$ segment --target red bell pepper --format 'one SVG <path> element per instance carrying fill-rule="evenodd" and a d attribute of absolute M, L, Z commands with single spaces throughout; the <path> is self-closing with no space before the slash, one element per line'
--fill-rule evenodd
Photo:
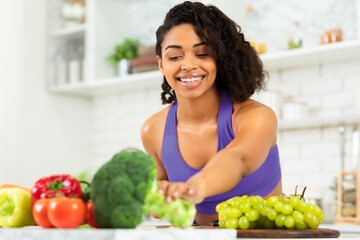
<path fill-rule="evenodd" d="M 38 200 L 44 198 L 51 198 L 63 196 L 68 197 L 82 198 L 82 194 L 80 182 L 75 178 L 67 174 L 61 175 L 53 175 L 48 177 L 44 177 L 36 181 L 32 189 L 32 205 Z"/>

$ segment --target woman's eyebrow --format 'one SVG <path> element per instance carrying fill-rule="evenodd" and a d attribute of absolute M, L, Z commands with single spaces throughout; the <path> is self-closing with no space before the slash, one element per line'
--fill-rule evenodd
<path fill-rule="evenodd" d="M 178 45 L 169 45 L 164 49 L 166 50 L 170 48 L 182 49 L 182 46 Z M 202 43 L 197 43 L 193 45 L 193 48 L 204 45 L 207 45 L 206 42 L 200 42 Z"/>
<path fill-rule="evenodd" d="M 178 45 L 169 45 L 164 49 L 166 50 L 170 48 L 182 49 L 182 47 Z"/>
<path fill-rule="evenodd" d="M 206 45 L 207 45 L 206 42 L 203 42 L 199 43 L 193 45 L 194 48 L 199 46 Z"/>

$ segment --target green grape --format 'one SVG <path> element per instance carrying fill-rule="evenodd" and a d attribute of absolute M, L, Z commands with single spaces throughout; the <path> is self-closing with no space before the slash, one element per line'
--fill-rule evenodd
<path fill-rule="evenodd" d="M 318 218 L 314 215 L 312 214 L 311 218 L 306 221 L 309 227 L 313 229 L 317 229 L 319 226 L 319 222 Z"/>
<path fill-rule="evenodd" d="M 260 203 L 256 203 L 256 204 L 252 206 L 252 208 L 260 213 L 261 210 L 264 206 L 264 204 Z"/>
<path fill-rule="evenodd" d="M 268 219 L 266 219 L 264 223 L 264 228 L 267 229 L 274 229 L 275 228 L 275 224 L 274 221 L 272 221 Z"/>
<path fill-rule="evenodd" d="M 275 220 L 275 225 L 278 227 L 282 227 L 284 226 L 284 222 L 286 218 L 286 215 L 282 214 L 280 215 L 278 215 Z"/>
<path fill-rule="evenodd" d="M 226 217 L 230 212 L 231 211 L 231 207 L 227 206 L 227 207 L 221 209 L 219 213 L 219 216 L 221 219 Z"/>
<path fill-rule="evenodd" d="M 243 200 L 241 197 L 233 197 L 230 202 L 230 204 L 232 207 L 239 208 L 240 204 Z"/>
<path fill-rule="evenodd" d="M 314 208 L 314 205 L 310 203 L 306 203 L 305 212 L 313 212 Z"/>
<path fill-rule="evenodd" d="M 300 202 L 301 201 L 299 197 L 297 196 L 292 196 L 291 198 L 290 196 L 289 203 L 292 207 L 296 209 Z"/>
<path fill-rule="evenodd" d="M 277 212 L 281 212 L 281 211 L 283 204 L 281 201 L 279 201 L 275 203 L 273 207 Z"/>
<path fill-rule="evenodd" d="M 249 229 L 255 229 L 257 224 L 256 222 L 251 222 L 250 220 L 249 225 Z"/>
<path fill-rule="evenodd" d="M 255 205 L 257 202 L 257 198 L 254 197 L 256 196 L 250 196 L 245 200 L 248 200 L 246 201 L 252 205 Z"/>
<path fill-rule="evenodd" d="M 304 213 L 306 209 L 307 204 L 305 203 L 307 202 L 302 201 L 301 200 L 296 208 L 296 210 L 297 210 Z"/>
<path fill-rule="evenodd" d="M 229 218 L 225 220 L 225 228 L 232 229 L 236 229 L 238 226 L 238 220 L 235 218 Z"/>
<path fill-rule="evenodd" d="M 243 216 L 239 218 L 238 224 L 241 230 L 242 229 L 248 229 L 250 225 L 250 224 L 248 220 L 245 216 Z"/>
<path fill-rule="evenodd" d="M 219 227 L 224 228 L 225 228 L 225 219 L 223 219 L 218 222 Z"/>
<path fill-rule="evenodd" d="M 308 228 L 308 225 L 304 222 L 299 222 L 301 223 L 295 222 L 295 228 L 301 230 L 303 230 Z"/>
<path fill-rule="evenodd" d="M 295 221 L 292 216 L 288 215 L 290 216 L 287 216 L 284 222 L 285 227 L 289 229 L 294 227 L 295 225 Z"/>
<path fill-rule="evenodd" d="M 257 228 L 264 228 L 264 223 L 267 219 L 267 217 L 262 215 L 261 214 L 259 218 L 257 222 L 256 220 Z"/>
<path fill-rule="evenodd" d="M 260 196 L 255 196 L 256 200 L 257 203 L 260 204 L 264 204 L 264 199 Z"/>
<path fill-rule="evenodd" d="M 304 222 L 304 216 L 300 211 L 296 210 L 295 209 L 292 213 L 292 216 L 297 224 L 298 223 Z"/>
<path fill-rule="evenodd" d="M 279 201 L 280 201 L 285 204 L 285 203 L 289 203 L 289 198 L 286 196 L 282 195 L 280 196 L 279 197 Z"/>
<path fill-rule="evenodd" d="M 324 219 L 325 217 L 323 213 L 319 218 L 320 224 Z"/>
<path fill-rule="evenodd" d="M 315 215 L 310 212 L 305 212 L 304 215 L 304 220 L 306 223 L 310 223 L 308 222 L 311 221 Z"/>
<path fill-rule="evenodd" d="M 250 211 L 245 214 L 245 215 L 249 221 L 253 222 L 254 221 L 258 220 L 259 218 L 259 212 L 253 209 L 250 210 Z"/>
<path fill-rule="evenodd" d="M 312 212 L 315 216 L 319 218 L 323 215 L 322 211 L 320 207 L 316 205 L 313 205 L 313 209 Z"/>
<path fill-rule="evenodd" d="M 263 216 L 267 216 L 268 213 L 271 208 L 265 205 L 260 209 L 260 214 Z"/>
<path fill-rule="evenodd" d="M 276 202 L 280 200 L 279 199 L 278 196 L 272 196 L 268 198 L 266 202 L 268 206 L 273 207 Z"/>
<path fill-rule="evenodd" d="M 287 204 L 283 204 L 281 210 L 281 212 L 288 215 L 291 214 L 292 210 L 293 212 L 293 208 L 290 204 L 286 203 Z"/>
<path fill-rule="evenodd" d="M 242 202 L 240 205 L 240 210 L 244 213 L 246 213 L 250 211 L 251 209 L 251 205 L 247 202 Z"/>
<path fill-rule="evenodd" d="M 274 221 L 275 220 L 277 216 L 277 212 L 273 209 L 270 209 L 267 214 L 268 219 L 272 221 Z"/>
<path fill-rule="evenodd" d="M 230 207 L 230 211 L 227 213 L 229 217 L 233 218 L 237 218 L 241 216 L 242 214 L 241 210 L 239 209 L 240 208 Z"/>
<path fill-rule="evenodd" d="M 216 212 L 219 213 L 220 213 L 220 210 L 228 206 L 229 204 L 225 202 L 220 202 L 222 203 L 217 204 L 216 208 Z"/>

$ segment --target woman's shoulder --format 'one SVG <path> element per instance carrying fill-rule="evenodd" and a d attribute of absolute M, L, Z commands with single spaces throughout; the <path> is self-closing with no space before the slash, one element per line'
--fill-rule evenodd
<path fill-rule="evenodd" d="M 168 106 L 157 112 L 155 113 L 145 120 L 141 127 L 141 137 L 143 145 L 147 152 L 154 156 L 155 154 L 158 155 L 161 149 L 162 139 L 166 121 L 168 110 L 169 112 L 170 106 Z"/>
<path fill-rule="evenodd" d="M 233 102 L 233 118 L 235 123 L 242 124 L 248 124 L 253 125 L 266 126 L 272 128 L 277 128 L 277 117 L 274 111 L 268 106 L 257 101 L 252 99 L 249 99 L 243 102 Z"/>

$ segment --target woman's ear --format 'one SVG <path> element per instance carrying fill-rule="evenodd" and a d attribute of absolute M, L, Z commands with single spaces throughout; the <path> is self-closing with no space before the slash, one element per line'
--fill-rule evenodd
<path fill-rule="evenodd" d="M 163 74 L 161 75 L 165 75 L 163 73 L 163 67 L 161 57 L 157 55 L 157 60 L 160 72 Z"/>

